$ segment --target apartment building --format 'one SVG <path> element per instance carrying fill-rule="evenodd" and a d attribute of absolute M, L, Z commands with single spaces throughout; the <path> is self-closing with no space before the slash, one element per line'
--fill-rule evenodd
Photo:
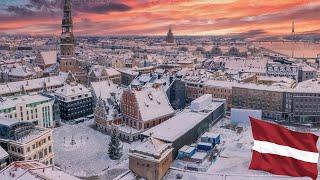
<path fill-rule="evenodd" d="M 284 90 L 280 89 L 275 89 L 277 88 L 271 89 L 264 85 L 247 84 L 243 85 L 239 85 L 232 88 L 232 107 L 236 108 L 255 109 L 262 109 L 262 117 L 275 120 L 279 120 L 288 117 L 289 112 L 285 112 L 284 103 L 285 102 L 284 98 Z"/>
<path fill-rule="evenodd" d="M 24 95 L 12 97 L 2 98 L 0 101 L 0 114 L 3 114 L 5 117 L 10 118 L 18 119 L 22 121 L 31 122 L 38 126 L 43 127 L 49 128 L 54 126 L 53 113 L 53 109 L 54 99 L 52 98 L 37 94 L 33 95 Z"/>
<path fill-rule="evenodd" d="M 52 133 L 51 129 L 42 128 L 37 126 L 30 122 L 21 121 L 17 119 L 13 119 L 1 117 L 0 120 L 0 144 L 3 149 L 10 155 L 9 160 L 10 162 L 17 161 L 34 160 L 38 160 L 43 163 L 47 165 L 54 165 L 54 159 Z"/>
<path fill-rule="evenodd" d="M 89 89 L 80 84 L 73 82 L 70 83 L 65 85 L 59 89 L 55 91 L 55 95 L 59 103 L 60 114 L 61 120 L 66 121 L 68 121 L 87 116 L 93 114 L 93 101 L 92 94 Z"/>
<path fill-rule="evenodd" d="M 226 105 L 228 109 L 230 109 L 232 105 L 232 86 L 236 84 L 235 82 L 224 81 L 214 80 L 203 80 L 199 78 L 192 77 L 190 78 L 185 78 L 184 80 L 186 84 L 186 91 L 187 97 L 190 101 L 198 98 L 205 94 L 211 94 L 213 98 L 226 99 Z"/>

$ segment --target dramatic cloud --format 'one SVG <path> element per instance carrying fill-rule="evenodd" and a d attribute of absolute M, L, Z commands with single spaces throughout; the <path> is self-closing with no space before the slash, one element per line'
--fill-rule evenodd
<path fill-rule="evenodd" d="M 20 5 L 14 4 L 16 5 L 10 5 L 3 9 L 6 11 L 2 13 L 0 17 L 8 18 L 6 19 L 15 18 L 13 19 L 22 18 L 31 19 L 36 17 L 41 18 L 56 17 L 61 16 L 64 0 L 29 0 L 24 4 Z M 82 12 L 88 13 L 105 14 L 109 12 L 128 11 L 132 8 L 125 4 L 114 2 L 111 0 L 99 0 L 95 1 L 87 0 L 77 0 L 73 2 L 73 9 L 75 14 Z"/>
<path fill-rule="evenodd" d="M 100 4 L 87 4 L 85 5 L 82 3 L 78 5 L 80 6 L 76 6 L 74 9 L 81 12 L 98 13 L 105 14 L 109 12 L 118 11 L 128 11 L 132 8 L 127 5 L 119 3 L 108 2 L 110 3 Z"/>
<path fill-rule="evenodd" d="M 259 36 L 279 34 L 288 34 L 291 30 L 291 22 L 295 19 L 296 29 L 296 33 L 315 31 L 319 29 L 318 24 L 320 24 L 320 4 L 319 0 L 270 0 L 266 1 L 260 0 L 73 0 L 73 13 L 75 33 L 81 35 L 135 34 L 145 34 L 152 35 L 165 34 L 169 26 L 172 26 L 174 34 L 177 35 L 235 34 L 240 34 L 244 36 Z M 62 12 L 63 0 L 11 0 L 4 4 L 0 0 L 0 32 L 4 33 L 59 34 Z"/>

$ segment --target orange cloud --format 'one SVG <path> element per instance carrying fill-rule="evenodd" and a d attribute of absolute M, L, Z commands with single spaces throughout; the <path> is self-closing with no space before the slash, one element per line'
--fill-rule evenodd
<path fill-rule="evenodd" d="M 317 13 L 320 12 L 320 2 L 317 0 L 271 0 L 266 1 L 262 0 L 157 0 L 122 0 L 120 5 L 114 6 L 114 9 L 108 8 L 104 5 L 99 6 L 94 9 L 83 11 L 79 8 L 74 11 L 74 19 L 75 33 L 79 35 L 116 35 L 120 34 L 155 35 L 164 35 L 170 25 L 173 27 L 174 34 L 179 35 L 216 35 L 233 33 L 254 32 L 263 32 L 267 34 L 283 34 L 290 33 L 291 29 L 291 21 L 295 19 L 297 33 L 312 31 L 319 29 L 320 18 Z M 60 33 L 60 18 L 62 15 L 61 10 L 56 12 L 60 14 L 51 16 L 36 17 L 17 17 L 5 16 L 0 11 L 0 31 L 5 33 L 58 34 Z M 19 11 L 19 8 L 15 8 L 14 11 Z"/>

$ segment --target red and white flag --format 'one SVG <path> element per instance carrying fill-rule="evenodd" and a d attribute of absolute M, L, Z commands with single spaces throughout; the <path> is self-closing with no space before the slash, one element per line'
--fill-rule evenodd
<path fill-rule="evenodd" d="M 319 155 L 317 148 L 317 144 L 318 136 L 310 133 L 304 133 L 292 131 L 282 126 L 260 120 L 250 117 L 254 142 L 251 164 L 250 163 L 249 169 L 266 171 L 278 175 L 285 175 L 297 177 L 311 177 L 312 179 L 316 179 L 318 174 L 318 170 L 317 166 Z"/>

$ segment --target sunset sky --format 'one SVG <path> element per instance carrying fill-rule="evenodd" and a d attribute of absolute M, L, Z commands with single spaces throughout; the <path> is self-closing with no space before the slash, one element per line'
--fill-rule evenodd
<path fill-rule="evenodd" d="M 320 0 L 73 0 L 73 14 L 75 33 L 77 35 L 164 35 L 167 31 L 169 26 L 171 26 L 175 35 L 218 35 L 234 33 L 242 33 L 248 35 L 256 35 L 261 36 L 266 35 L 287 34 L 291 32 L 291 21 L 295 20 L 295 28 L 297 33 L 310 32 L 320 32 Z M 62 4 L 63 0 L 0 0 L 0 33 L 13 34 L 50 34 L 59 35 L 62 12 Z"/>

